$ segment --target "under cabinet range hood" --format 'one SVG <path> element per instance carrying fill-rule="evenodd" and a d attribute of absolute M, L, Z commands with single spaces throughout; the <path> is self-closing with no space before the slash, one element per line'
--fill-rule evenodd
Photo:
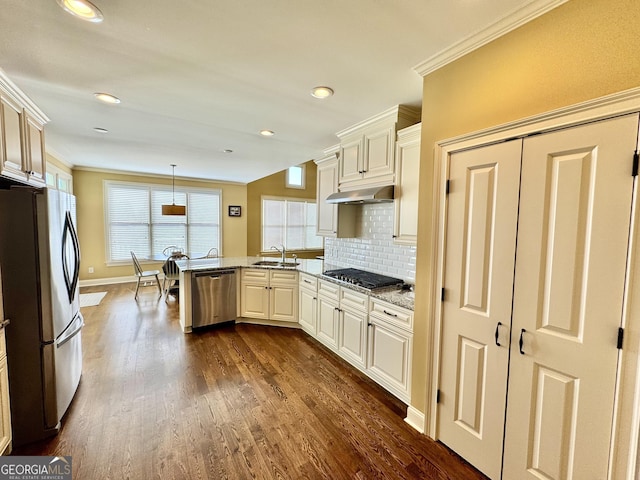
<path fill-rule="evenodd" d="M 388 203 L 393 201 L 394 197 L 394 185 L 388 185 L 386 186 L 370 187 L 349 191 L 337 192 L 329 195 L 326 200 L 327 203 L 338 204 L 354 204 L 377 203 Z"/>

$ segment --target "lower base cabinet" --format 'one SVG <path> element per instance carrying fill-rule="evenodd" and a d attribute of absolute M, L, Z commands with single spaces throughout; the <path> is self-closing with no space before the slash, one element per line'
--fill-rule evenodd
<path fill-rule="evenodd" d="M 285 270 L 253 269 L 242 269 L 241 280 L 241 317 L 289 322 L 298 322 L 298 272 Z"/>
<path fill-rule="evenodd" d="M 410 403 L 411 363 L 413 343 L 413 312 L 349 288 L 336 285 L 335 283 L 319 280 L 317 291 L 317 328 L 314 337 L 354 366 L 359 369 L 404 402 Z"/>
<path fill-rule="evenodd" d="M 300 272 L 299 277 L 299 290 L 298 294 L 299 302 L 299 306 L 298 310 L 300 327 L 309 334 L 315 337 L 317 333 L 317 281 L 316 277 Z"/>

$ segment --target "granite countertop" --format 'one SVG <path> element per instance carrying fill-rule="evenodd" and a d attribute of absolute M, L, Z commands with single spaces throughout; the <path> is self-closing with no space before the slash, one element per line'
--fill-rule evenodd
<path fill-rule="evenodd" d="M 295 259 L 299 264 L 295 267 L 286 267 L 270 265 L 253 265 L 257 262 L 278 260 L 278 257 L 227 257 L 177 260 L 176 264 L 181 271 L 188 272 L 235 268 L 259 268 L 274 269 L 295 270 L 309 274 L 330 282 L 358 291 L 410 310 L 414 310 L 414 290 L 405 290 L 398 288 L 390 288 L 371 292 L 367 290 L 323 275 L 324 270 L 331 270 L 334 266 L 324 265 L 324 260 L 312 259 Z M 288 262 L 293 261 L 292 257 L 287 259 Z"/>

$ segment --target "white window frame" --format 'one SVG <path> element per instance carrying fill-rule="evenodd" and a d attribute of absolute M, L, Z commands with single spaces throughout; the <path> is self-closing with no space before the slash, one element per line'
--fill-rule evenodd
<path fill-rule="evenodd" d="M 73 176 L 52 164 L 47 162 L 45 173 L 45 179 L 47 187 L 53 189 L 70 193 L 73 194 Z"/>
<path fill-rule="evenodd" d="M 317 201 L 314 199 L 277 196 L 267 196 L 263 195 L 261 198 L 261 202 L 260 206 L 261 210 L 260 238 L 261 252 L 262 254 L 275 252 L 269 248 L 272 246 L 265 246 L 264 241 L 264 200 L 290 202 L 301 202 L 314 205 L 314 211 L 317 211 Z M 287 251 L 314 251 L 323 249 L 323 245 L 315 247 L 303 248 L 296 248 L 292 247 L 290 248 L 285 244 Z M 322 243 L 323 237 L 317 235 Z M 279 247 L 281 245 L 275 245 Z"/>
<path fill-rule="evenodd" d="M 131 263 L 131 259 L 116 260 L 112 260 L 111 255 L 110 235 L 109 206 L 108 196 L 110 186 L 123 186 L 148 191 L 150 196 L 152 191 L 163 191 L 172 192 L 172 186 L 168 185 L 152 183 L 128 182 L 109 180 L 103 180 L 103 187 L 104 220 L 105 226 L 105 250 L 106 266 L 112 266 L 123 265 Z M 220 257 L 222 255 L 223 233 L 223 220 L 222 211 L 223 205 L 222 190 L 218 188 L 175 187 L 175 193 L 183 193 L 187 195 L 191 193 L 205 193 L 219 196 L 219 204 L 218 219 L 219 217 L 218 233 L 219 245 L 212 245 L 211 248 L 217 248 Z M 152 220 L 152 213 L 149 209 L 148 216 L 148 225 L 151 230 Z M 141 263 L 150 262 L 158 263 L 158 260 L 151 260 L 143 258 L 138 258 Z M 149 235 L 149 241 L 152 246 L 153 243 L 152 233 L 150 230 Z M 208 252 L 192 252 L 205 254 Z M 188 224 L 187 222 L 187 237 L 188 235 Z"/>

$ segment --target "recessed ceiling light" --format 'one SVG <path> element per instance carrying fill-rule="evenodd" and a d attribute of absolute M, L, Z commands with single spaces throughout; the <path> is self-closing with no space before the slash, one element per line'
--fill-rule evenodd
<path fill-rule="evenodd" d="M 94 131 L 95 131 L 99 133 L 108 133 L 108 130 L 104 128 L 98 127 L 94 127 Z"/>
<path fill-rule="evenodd" d="M 270 130 L 265 129 L 258 132 L 263 136 L 272 136 L 276 134 L 274 132 Z"/>
<path fill-rule="evenodd" d="M 99 93 L 94 93 L 94 97 L 99 100 L 105 103 L 114 104 L 118 104 L 121 102 L 119 98 L 113 95 L 106 93 L 101 93 L 97 92 Z"/>
<path fill-rule="evenodd" d="M 233 150 L 229 149 L 223 149 L 222 152 L 225 153 L 230 154 L 228 153 L 233 153 Z"/>
<path fill-rule="evenodd" d="M 333 95 L 334 93 L 333 89 L 329 87 L 323 86 L 317 86 L 319 87 L 314 87 L 311 92 L 311 95 L 316 98 L 322 99 L 327 98 Z"/>
<path fill-rule="evenodd" d="M 102 22 L 104 17 L 100 10 L 88 0 L 57 0 L 58 3 L 64 10 L 73 15 L 84 20 L 96 23 Z"/>

